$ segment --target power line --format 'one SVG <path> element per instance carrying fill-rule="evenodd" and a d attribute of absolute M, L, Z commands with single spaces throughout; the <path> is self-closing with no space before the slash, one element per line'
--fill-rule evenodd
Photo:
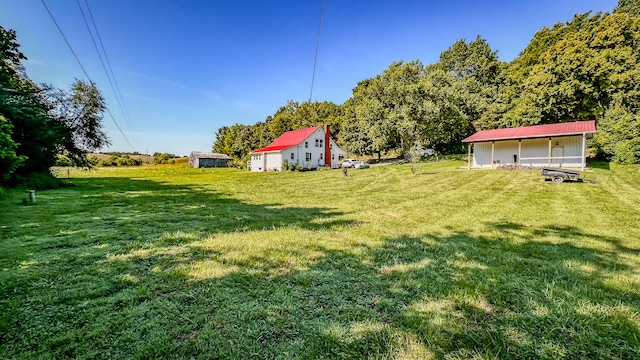
<path fill-rule="evenodd" d="M 85 3 L 93 24 L 94 30 L 102 47 L 102 52 L 107 62 L 110 72 L 108 71 L 102 56 L 92 32 L 82 7 L 79 0 L 76 1 L 86 26 L 97 53 L 103 69 L 104 70 L 111 88 L 124 118 L 132 133 L 134 134 L 133 125 L 124 105 L 124 100 L 121 95 L 120 90 L 116 91 L 117 83 L 115 76 L 108 60 L 107 54 L 100 37 L 97 27 L 89 9 L 87 1 L 85 0 Z M 115 81 L 116 87 L 113 86 Z"/>
<path fill-rule="evenodd" d="M 97 27 L 93 18 L 92 13 L 87 0 L 83 0 L 86 6 L 92 23 L 99 41 L 101 47 L 105 57 L 106 62 L 114 82 L 115 86 L 120 98 L 122 101 L 122 105 L 127 118 L 131 121 L 126 104 L 123 97 L 117 80 L 111 66 L 109 58 L 106 51 Z M 131 123 L 132 127 L 133 125 L 132 121 Z"/>
<path fill-rule="evenodd" d="M 72 47 L 67 38 L 55 19 L 55 18 L 45 2 L 45 0 L 41 0 L 42 3 L 66 43 L 83 72 L 88 80 L 93 84 L 95 84 L 85 69 Z M 106 108 L 107 112 L 108 113 L 123 137 L 132 150 L 135 152 L 134 148 L 131 144 L 129 140 L 124 133 L 117 122 L 114 116 L 113 116 L 108 108 Z"/>
<path fill-rule="evenodd" d="M 315 53 L 313 70 L 312 74 L 311 89 L 310 93 L 309 102 L 311 102 L 312 98 L 314 84 L 316 68 L 317 62 L 319 45 L 320 41 L 321 30 L 323 14 L 324 6 L 324 0 L 322 0 L 321 10 L 320 15 L 320 19 L 318 29 L 318 33 L 316 46 Z"/>
<path fill-rule="evenodd" d="M 45 2 L 45 0 L 41 0 L 42 3 L 49 14 L 55 25 L 59 31 L 66 43 L 82 70 L 86 77 L 91 81 L 91 80 L 88 74 L 79 59 L 60 27 Z"/>

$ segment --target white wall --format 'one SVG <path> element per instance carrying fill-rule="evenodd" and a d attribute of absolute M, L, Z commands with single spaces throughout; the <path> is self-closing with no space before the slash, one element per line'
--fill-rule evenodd
<path fill-rule="evenodd" d="M 346 159 L 347 157 L 347 152 L 338 147 L 334 140 L 332 138 L 331 140 L 331 152 L 332 156 L 331 165 L 332 168 L 337 168 L 341 167 L 342 160 Z"/>
<path fill-rule="evenodd" d="M 258 172 L 265 171 L 264 157 L 265 153 L 259 153 L 251 155 L 250 170 L 253 172 Z"/>
<path fill-rule="evenodd" d="M 520 164 L 526 166 L 548 166 L 549 144 L 549 138 L 542 138 L 540 139 L 528 139 L 522 140 Z M 559 137 L 552 138 L 552 149 L 553 153 L 561 153 L 565 156 L 582 156 L 582 135 L 577 136 Z M 518 140 L 508 140 L 506 141 L 496 141 L 494 151 L 494 161 L 498 161 L 501 165 L 514 163 L 514 155 L 518 154 Z M 473 143 L 473 167 L 492 167 L 491 159 L 492 147 L 492 142 Z M 582 160 L 579 157 L 574 159 L 552 159 L 552 166 L 567 167 L 581 167 Z M 544 158 L 542 159 L 527 159 L 529 158 Z"/>
<path fill-rule="evenodd" d="M 325 134 L 323 129 L 319 128 L 298 146 L 282 150 L 283 157 L 281 161 L 287 161 L 307 167 L 306 154 L 311 153 L 311 167 L 316 168 L 321 165 L 328 165 L 329 163 L 325 158 L 325 146 L 328 146 L 325 142 Z M 332 156 L 331 165 L 333 167 L 340 167 L 339 155 L 346 156 L 346 152 L 339 148 L 332 138 L 330 143 Z M 291 160 L 291 154 L 294 153 L 294 160 Z M 318 146 L 316 146 L 316 139 L 318 142 Z M 323 146 L 319 146 L 321 141 Z"/>
<path fill-rule="evenodd" d="M 281 171 L 284 160 L 295 165 L 301 165 L 307 168 L 306 154 L 311 153 L 311 168 L 317 168 L 321 162 L 322 165 L 328 164 L 327 159 L 324 159 L 325 153 L 325 134 L 323 129 L 319 128 L 314 132 L 304 141 L 300 145 L 285 149 L 278 152 L 258 153 L 252 155 L 251 160 L 250 169 L 257 172 L 271 170 Z M 331 138 L 331 151 L 332 155 L 331 166 L 337 169 L 341 164 L 341 157 L 346 157 L 347 153 L 338 147 L 336 143 Z M 316 140 L 318 140 L 318 146 L 316 146 Z M 320 140 L 322 140 L 322 146 L 320 146 Z"/>
<path fill-rule="evenodd" d="M 278 152 L 273 152 L 275 153 L 265 153 L 266 159 L 265 164 L 266 162 L 266 166 L 265 170 L 278 171 L 280 171 L 282 166 L 282 154 Z"/>

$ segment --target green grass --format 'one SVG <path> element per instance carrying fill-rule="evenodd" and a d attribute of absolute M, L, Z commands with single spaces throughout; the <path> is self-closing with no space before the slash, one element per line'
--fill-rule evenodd
<path fill-rule="evenodd" d="M 593 182 L 556 184 L 545 181 L 538 171 L 468 171 L 461 160 L 422 164 L 414 177 L 408 164 L 349 171 L 348 178 L 339 170 L 298 173 L 252 173 L 230 169 L 194 169 L 183 167 L 123 168 L 71 173 L 73 187 L 37 192 L 37 204 L 24 206 L 26 191 L 8 190 L 0 203 L 0 358 L 23 359 L 211 358 L 264 359 L 371 358 L 457 359 L 462 358 L 605 358 L 638 359 L 640 353 L 640 166 L 600 166 L 584 174 Z"/>

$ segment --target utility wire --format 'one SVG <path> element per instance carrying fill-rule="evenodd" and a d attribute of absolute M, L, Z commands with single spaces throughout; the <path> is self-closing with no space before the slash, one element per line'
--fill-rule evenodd
<path fill-rule="evenodd" d="M 130 121 L 130 117 L 123 97 L 116 78 L 111 65 L 99 33 L 98 29 L 96 25 L 89 6 L 87 0 L 83 0 L 87 8 L 90 18 L 95 30 L 100 44 L 105 57 L 106 62 L 114 82 L 117 91 L 122 101 L 122 105 L 126 114 L 126 116 Z"/>
<path fill-rule="evenodd" d="M 119 88 L 117 93 L 114 84 L 115 81 L 117 86 L 116 80 L 108 60 L 107 54 L 103 45 L 102 47 L 102 51 L 111 71 L 111 75 L 108 71 L 102 56 L 92 32 L 82 7 L 79 0 L 76 1 L 86 26 L 97 53 L 103 69 L 104 70 L 111 88 L 114 94 L 116 101 L 118 104 L 123 116 L 132 134 L 136 132 L 134 132 L 132 123 L 124 107 L 124 101 L 121 96 L 122 95 L 118 96 Z M 97 27 L 91 16 L 91 20 L 93 24 L 96 35 L 100 41 L 101 45 L 102 45 Z M 88 4 L 85 0 L 85 4 L 88 9 Z M 90 15 L 90 9 L 89 12 Z"/>
<path fill-rule="evenodd" d="M 45 2 L 45 0 L 41 0 L 42 3 L 62 36 L 73 55 L 76 60 L 81 68 L 86 77 L 91 81 L 91 80 L 87 72 L 83 66 L 75 52 L 55 19 Z"/>
<path fill-rule="evenodd" d="M 317 64 L 318 52 L 320 40 L 322 22 L 324 6 L 325 1 L 323 0 L 322 1 L 322 2 L 320 14 L 320 19 L 318 29 L 318 33 L 316 46 L 315 53 L 313 70 L 312 74 L 311 89 L 310 93 L 309 102 L 311 102 L 312 98 L 314 84 L 316 68 Z"/>
<path fill-rule="evenodd" d="M 45 0 L 41 0 L 42 3 L 66 43 L 73 55 L 86 77 L 91 83 L 95 84 L 85 69 L 72 47 L 67 38 L 55 19 L 55 18 L 45 2 Z M 123 137 L 132 150 L 135 152 L 134 148 L 120 127 L 115 118 L 112 114 L 108 108 L 106 108 L 107 112 L 108 113 Z"/>

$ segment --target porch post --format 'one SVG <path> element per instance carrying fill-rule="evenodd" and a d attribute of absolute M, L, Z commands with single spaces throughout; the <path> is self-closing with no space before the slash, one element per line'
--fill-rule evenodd
<path fill-rule="evenodd" d="M 468 168 L 470 171 L 471 167 L 471 143 L 468 143 Z"/>
<path fill-rule="evenodd" d="M 518 154 L 517 165 L 520 165 L 521 163 L 521 145 L 522 139 L 519 139 L 518 142 Z"/>
<path fill-rule="evenodd" d="M 492 141 L 491 156 L 491 164 L 493 168 L 495 164 L 494 161 L 495 145 L 495 141 Z"/>
<path fill-rule="evenodd" d="M 581 171 L 585 171 L 584 170 L 586 166 L 586 133 L 583 133 L 582 136 L 582 150 L 581 167 Z"/>
<path fill-rule="evenodd" d="M 552 148 L 552 139 L 550 136 L 548 144 L 548 166 L 552 165 L 551 164 Z"/>

